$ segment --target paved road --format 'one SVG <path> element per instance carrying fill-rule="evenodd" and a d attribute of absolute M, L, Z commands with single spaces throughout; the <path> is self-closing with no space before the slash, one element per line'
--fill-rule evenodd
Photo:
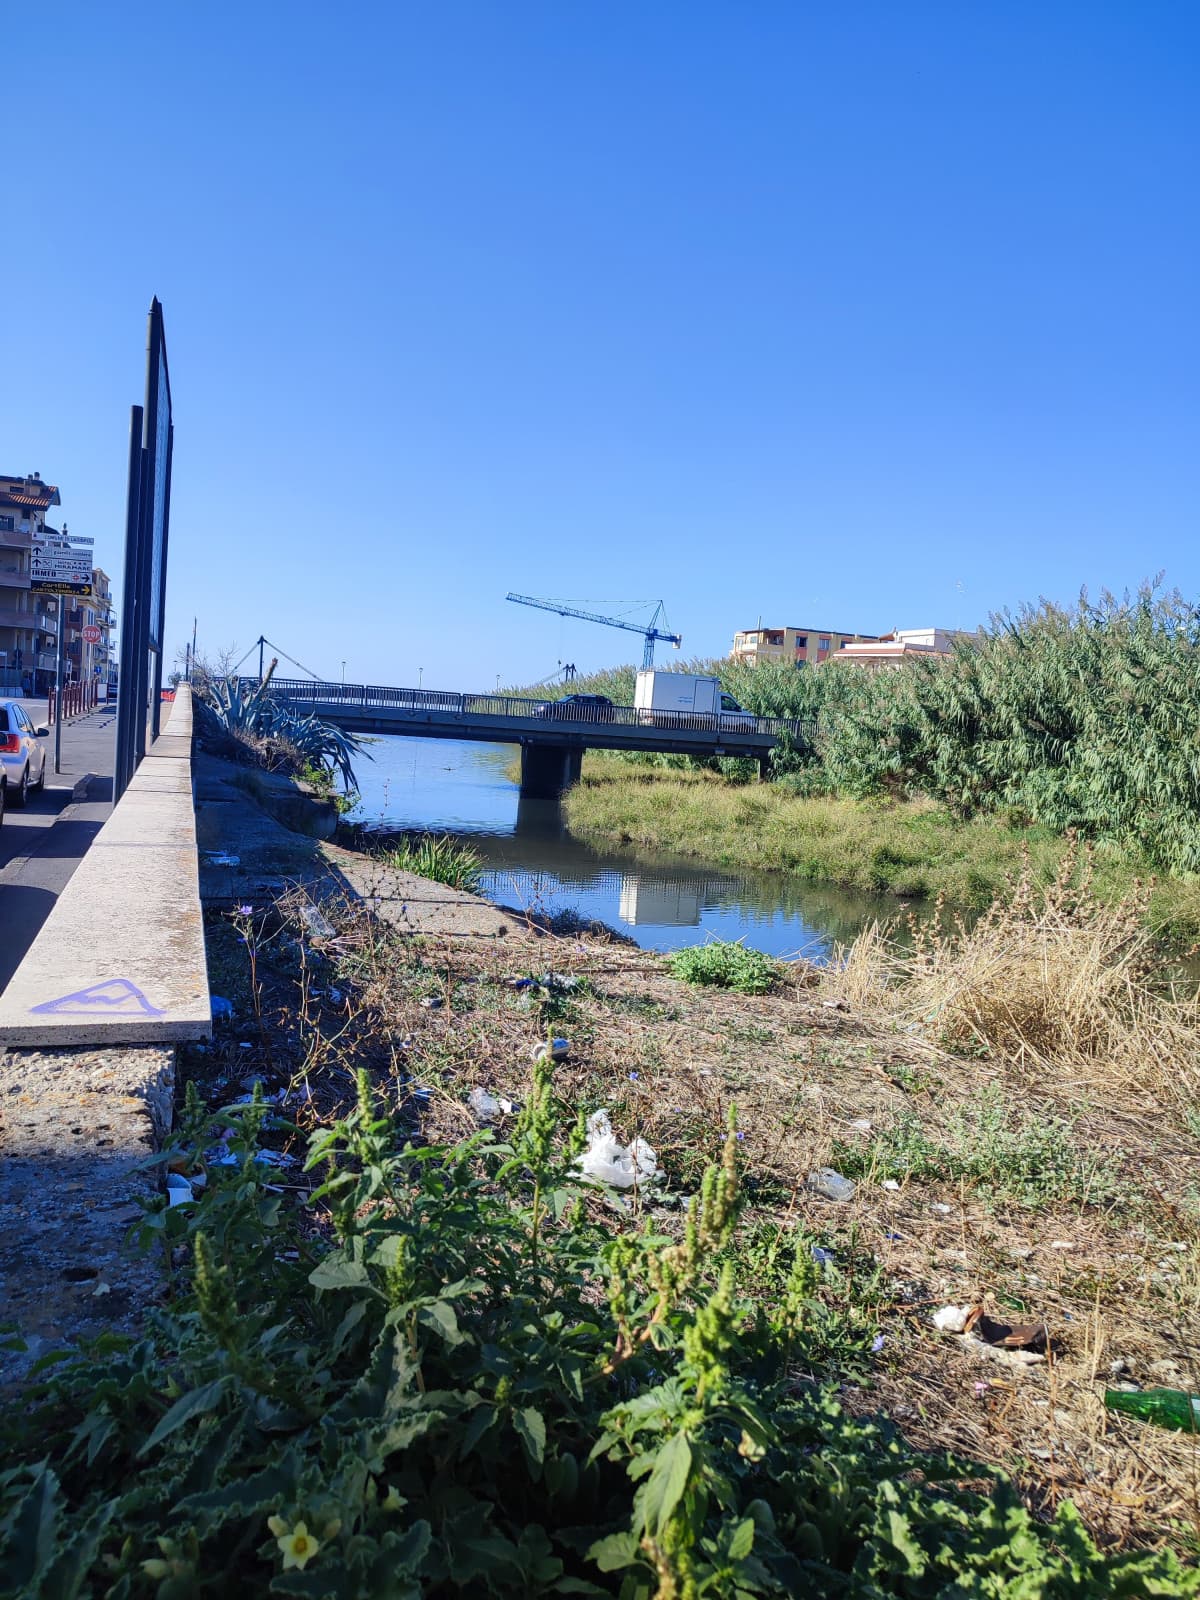
<path fill-rule="evenodd" d="M 100 710 L 63 726 L 61 772 L 53 772 L 53 731 L 47 741 L 48 759 L 45 790 L 32 794 L 24 810 L 9 805 L 0 826 L 0 988 L 6 985 L 49 913 L 56 898 L 111 811 L 116 708 Z M 35 722 L 45 717 L 45 701 L 28 701 L 23 703 Z"/>

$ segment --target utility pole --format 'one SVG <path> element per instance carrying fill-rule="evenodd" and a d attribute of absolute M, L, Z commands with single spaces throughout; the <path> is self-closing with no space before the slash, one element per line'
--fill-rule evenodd
<path fill-rule="evenodd" d="M 259 668 L 258 679 L 260 684 L 262 684 L 264 667 L 264 653 L 265 639 L 261 634 L 258 642 L 259 648 Z"/>

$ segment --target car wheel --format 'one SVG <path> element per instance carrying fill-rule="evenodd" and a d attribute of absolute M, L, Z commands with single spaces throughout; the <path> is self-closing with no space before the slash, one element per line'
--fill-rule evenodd
<path fill-rule="evenodd" d="M 28 762 L 23 770 L 19 784 L 12 796 L 12 803 L 20 809 L 27 804 L 29 789 L 29 770 Z"/>
<path fill-rule="evenodd" d="M 0 824 L 3 824 L 7 803 L 7 779 L 0 779 Z"/>

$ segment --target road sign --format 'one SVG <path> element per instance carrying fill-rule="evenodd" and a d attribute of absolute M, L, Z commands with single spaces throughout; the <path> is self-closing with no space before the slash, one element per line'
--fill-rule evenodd
<path fill-rule="evenodd" d="M 84 641 L 90 644 L 95 644 L 99 642 L 102 636 L 102 631 L 100 627 L 95 625 L 86 625 L 81 630 L 81 634 Z"/>

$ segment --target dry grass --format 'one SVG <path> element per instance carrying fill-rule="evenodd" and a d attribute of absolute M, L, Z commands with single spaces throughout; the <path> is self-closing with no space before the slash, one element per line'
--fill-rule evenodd
<path fill-rule="evenodd" d="M 919 958 L 942 971 L 939 996 L 955 995 L 972 1047 L 984 1017 L 1021 1020 L 1023 1046 L 964 1059 L 934 1038 L 908 1032 L 892 952 L 873 934 L 839 974 L 818 981 L 810 968 L 763 997 L 695 989 L 670 977 L 659 956 L 585 935 L 442 940 L 402 933 L 349 904 L 325 907 L 337 930 L 328 941 L 302 939 L 290 910 L 263 918 L 258 969 L 262 1029 L 238 1025 L 190 1065 L 216 1094 L 260 1072 L 270 1089 L 304 1085 L 301 1126 L 317 1125 L 352 1097 L 351 1069 L 362 1061 L 426 1139 L 455 1140 L 476 1127 L 466 1096 L 478 1085 L 519 1100 L 528 1092 L 531 1048 L 551 1030 L 570 1039 L 570 1054 L 555 1076 L 566 1112 L 607 1107 L 620 1137 L 642 1136 L 657 1150 L 667 1181 L 666 1201 L 640 1201 L 667 1230 L 719 1146 L 730 1104 L 737 1105 L 748 1196 L 736 1269 L 743 1292 L 771 1294 L 779 1240 L 787 1254 L 795 1234 L 831 1253 L 814 1306 L 826 1350 L 813 1375 L 837 1381 L 852 1406 L 889 1413 L 917 1444 L 945 1447 L 1012 1472 L 1030 1504 L 1045 1510 L 1069 1495 L 1100 1540 L 1193 1547 L 1200 1539 L 1197 1443 L 1104 1410 L 1103 1387 L 1118 1378 L 1200 1391 L 1200 1139 L 1166 1110 L 1179 1105 L 1160 1065 L 1132 1097 L 1108 1074 L 1102 1030 L 1081 1062 L 1111 1093 L 1073 1092 L 1061 1054 L 1045 1055 L 1057 1036 L 1015 995 L 993 1013 L 971 995 L 1001 983 L 999 965 L 971 957 L 955 980 L 950 949 Z M 970 1171 L 906 1160 L 893 1130 L 916 1127 L 931 1149 L 958 1148 L 985 1091 L 1012 1140 L 1031 1121 L 1060 1119 L 1060 1137 L 1084 1164 L 1104 1156 L 1104 1189 L 1046 1183 L 1034 1204 L 977 1160 Z M 998 1317 L 1045 1320 L 1051 1345 L 1048 1362 L 1019 1372 L 982 1362 L 929 1325 L 932 1308 L 980 1300 Z M 807 1172 L 857 1148 L 863 1174 L 850 1204 L 829 1204 L 805 1189 Z M 564 996 L 511 983 L 549 970 L 579 980 Z M 899 1151 L 898 1188 L 872 1175 L 874 1149 Z M 1021 936 L 994 919 L 991 949 Z M 1047 994 L 1070 997 L 1075 989 L 1057 976 Z M 1108 1012 L 1120 1013 L 1116 987 L 1103 987 Z"/>
<path fill-rule="evenodd" d="M 1200 1002 L 1195 994 L 1171 982 L 1171 971 L 1147 928 L 1148 887 L 1138 884 L 1115 904 L 1102 900 L 1092 891 L 1089 862 L 1072 843 L 1052 884 L 1039 890 L 1027 865 L 1009 890 L 998 897 L 972 927 L 940 914 L 924 924 L 910 923 L 908 943 L 896 943 L 876 924 L 841 954 L 838 992 L 951 1051 L 1003 1059 L 1033 1075 L 1130 1104 L 1148 1093 L 1193 1107 L 1200 1091 Z"/>

